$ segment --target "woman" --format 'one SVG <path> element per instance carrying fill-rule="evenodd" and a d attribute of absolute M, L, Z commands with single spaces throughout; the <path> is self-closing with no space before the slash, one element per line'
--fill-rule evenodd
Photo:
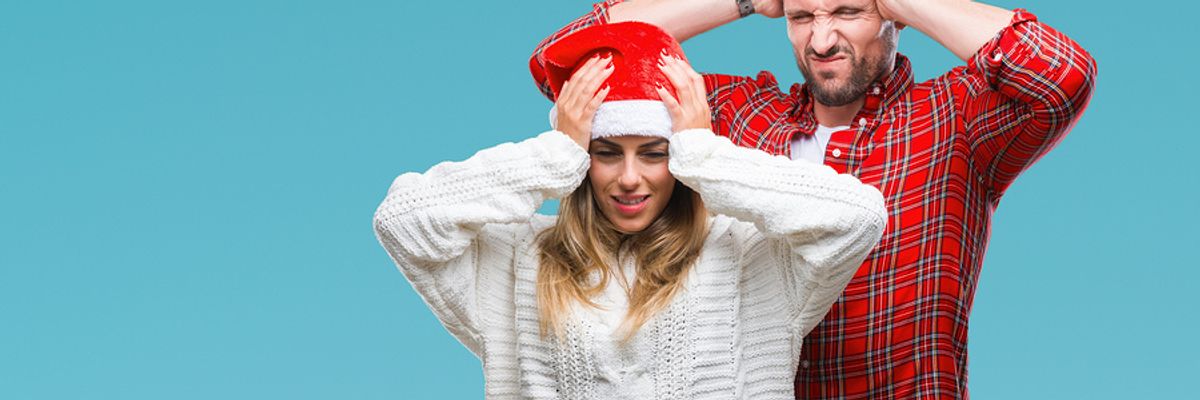
<path fill-rule="evenodd" d="M 643 23 L 620 23 L 587 28 L 565 38 L 544 53 L 556 100 L 553 119 L 556 129 L 515 144 L 509 143 L 486 149 L 463 162 L 439 164 L 423 174 L 409 173 L 398 176 L 375 215 L 375 229 L 380 242 L 446 328 L 484 362 L 487 398 L 769 398 L 792 399 L 793 379 L 803 336 L 823 317 L 882 233 L 886 214 L 880 192 L 832 169 L 737 147 L 711 132 L 703 82 L 682 58 L 679 45 L 661 30 Z M 546 198 L 562 198 L 558 218 L 534 215 Z"/>

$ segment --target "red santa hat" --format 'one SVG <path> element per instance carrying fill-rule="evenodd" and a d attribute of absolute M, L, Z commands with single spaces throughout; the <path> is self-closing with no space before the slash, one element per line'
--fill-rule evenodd
<path fill-rule="evenodd" d="M 654 25 L 640 22 L 621 22 L 592 26 L 572 33 L 547 48 L 540 56 L 543 71 L 556 98 L 559 94 L 565 81 L 594 54 L 611 54 L 614 70 L 607 80 L 610 90 L 593 118 L 592 138 L 630 135 L 670 137 L 672 133 L 670 117 L 656 90 L 657 85 L 668 88 L 672 86 L 658 64 L 663 53 L 686 59 L 678 42 L 667 33 Z M 555 125 L 556 113 L 552 107 L 550 115 L 551 125 Z"/>

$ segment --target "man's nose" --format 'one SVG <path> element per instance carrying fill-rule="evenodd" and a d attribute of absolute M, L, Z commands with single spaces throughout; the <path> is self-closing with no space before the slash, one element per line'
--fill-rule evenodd
<path fill-rule="evenodd" d="M 811 25 L 812 33 L 810 40 L 810 47 L 818 54 L 825 54 L 838 43 L 838 32 L 835 25 L 830 18 L 815 18 Z"/>

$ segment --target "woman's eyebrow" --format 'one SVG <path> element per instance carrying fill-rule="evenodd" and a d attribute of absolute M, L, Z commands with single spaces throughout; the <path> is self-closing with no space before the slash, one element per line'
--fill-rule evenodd
<path fill-rule="evenodd" d="M 664 144 L 669 144 L 669 141 L 666 139 L 659 139 L 652 142 L 646 143 L 639 146 L 641 148 L 649 147 L 653 147 Z"/>

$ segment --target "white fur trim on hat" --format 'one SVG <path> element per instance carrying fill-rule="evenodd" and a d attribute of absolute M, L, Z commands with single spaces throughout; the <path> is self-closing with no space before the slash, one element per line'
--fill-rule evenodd
<path fill-rule="evenodd" d="M 670 138 L 672 134 L 672 122 L 668 112 L 663 102 L 656 100 L 617 100 L 602 103 L 593 118 L 592 139 L 619 136 L 652 136 Z M 556 108 L 552 107 L 550 111 L 550 125 L 556 129 Z"/>

